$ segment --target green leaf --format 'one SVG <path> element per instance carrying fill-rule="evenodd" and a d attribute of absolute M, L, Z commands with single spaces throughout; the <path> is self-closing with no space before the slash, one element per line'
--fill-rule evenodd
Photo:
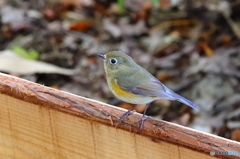
<path fill-rule="evenodd" d="M 149 1 L 153 1 L 152 2 L 156 8 L 160 6 L 159 1 L 160 0 L 151 0 Z"/>
<path fill-rule="evenodd" d="M 122 14 L 124 11 L 124 0 L 118 0 L 117 2 L 119 9 L 119 10 Z"/>
<path fill-rule="evenodd" d="M 16 54 L 24 58 L 34 60 L 38 59 L 39 55 L 39 51 L 38 53 L 37 51 L 32 49 L 33 50 L 28 51 L 22 47 L 20 46 L 14 46 L 13 48 L 12 46 L 12 51 Z"/>

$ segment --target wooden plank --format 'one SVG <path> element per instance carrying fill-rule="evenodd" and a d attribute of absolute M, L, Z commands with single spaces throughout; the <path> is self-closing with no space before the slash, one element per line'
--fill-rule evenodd
<path fill-rule="evenodd" d="M 203 158 L 210 159 L 214 157 L 173 144 L 164 141 L 158 142 L 153 142 L 150 138 L 131 132 L 119 129 L 93 121 L 81 118 L 77 116 L 57 111 L 57 110 L 32 104 L 6 95 L 0 94 L 0 103 L 1 107 L 0 116 L 0 156 L 3 158 L 26 159 L 47 159 L 63 159 L 67 158 L 71 159 L 88 158 L 103 158 L 107 159 L 118 158 L 128 159 L 141 158 L 153 158 L 166 159 L 175 158 L 173 159 L 184 158 L 188 159 L 191 158 L 201 159 Z"/>
<path fill-rule="evenodd" d="M 143 130 L 139 132 L 138 126 L 135 122 L 139 120 L 141 116 L 136 113 L 130 116 L 123 124 L 119 124 L 119 118 L 124 110 L 99 102 L 49 88 L 10 76 L 0 74 L 0 155 L 3 158 L 22 158 L 26 159 L 31 158 L 72 158 L 70 159 L 79 158 L 162 158 L 166 159 L 171 158 L 215 158 L 209 155 L 210 150 L 221 151 L 237 151 L 240 155 L 240 144 L 236 142 L 212 135 L 203 133 L 168 122 L 151 119 L 146 120 Z M 217 157 L 232 158 L 240 158 L 239 156 L 224 156 L 217 156 Z"/>

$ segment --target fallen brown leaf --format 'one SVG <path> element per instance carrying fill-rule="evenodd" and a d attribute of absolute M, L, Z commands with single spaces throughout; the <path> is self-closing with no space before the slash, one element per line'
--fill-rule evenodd
<path fill-rule="evenodd" d="M 232 131 L 231 135 L 231 139 L 234 140 L 239 141 L 240 143 L 240 129 L 236 129 Z"/>

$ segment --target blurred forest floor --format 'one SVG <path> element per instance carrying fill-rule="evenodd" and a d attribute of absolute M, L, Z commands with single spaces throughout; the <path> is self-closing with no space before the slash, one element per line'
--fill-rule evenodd
<path fill-rule="evenodd" d="M 131 107 L 131 104 L 125 103 L 115 98 L 107 86 L 102 59 L 98 58 L 95 54 L 104 54 L 110 51 L 117 50 L 123 51 L 130 55 L 137 63 L 145 68 L 168 87 L 177 93 L 195 102 L 200 108 L 197 112 L 187 106 L 175 101 L 161 100 L 153 102 L 146 113 L 157 119 L 162 119 L 235 140 L 240 141 L 240 29 L 240 0 L 210 0 L 206 1 L 200 0 L 193 1 L 189 0 L 100 0 L 50 0 L 0 0 L 0 71 L 51 87 L 108 103 L 127 109 Z M 144 109 L 145 105 L 140 105 L 136 110 L 141 113 Z"/>

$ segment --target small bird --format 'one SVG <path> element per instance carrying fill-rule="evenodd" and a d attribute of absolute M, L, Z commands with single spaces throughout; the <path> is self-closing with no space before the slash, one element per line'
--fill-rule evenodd
<path fill-rule="evenodd" d="M 134 62 L 132 58 L 123 52 L 119 51 L 112 51 L 104 55 L 98 54 L 104 61 L 104 68 L 106 73 L 106 77 L 108 85 L 113 94 L 118 98 L 126 102 L 136 104 L 119 118 L 123 120 L 129 115 L 133 113 L 133 108 L 138 104 L 147 104 L 142 117 L 139 123 L 139 129 L 141 130 L 144 122 L 148 117 L 144 117 L 149 104 L 150 103 L 155 100 L 161 99 L 176 100 L 185 104 L 197 110 L 197 105 L 194 103 L 175 93 L 169 89 L 157 79 L 146 70 Z"/>

